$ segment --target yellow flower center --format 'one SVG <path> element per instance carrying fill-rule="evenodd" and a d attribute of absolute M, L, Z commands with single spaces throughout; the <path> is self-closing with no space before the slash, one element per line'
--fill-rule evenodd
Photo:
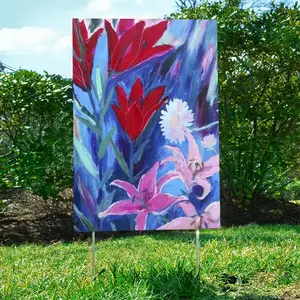
<path fill-rule="evenodd" d="M 179 116 L 177 114 L 173 114 L 171 119 L 170 122 L 171 126 L 174 127 L 178 126 L 180 122 Z"/>

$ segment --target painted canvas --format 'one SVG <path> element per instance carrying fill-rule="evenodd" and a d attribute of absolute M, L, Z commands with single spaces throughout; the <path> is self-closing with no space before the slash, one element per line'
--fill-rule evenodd
<path fill-rule="evenodd" d="M 87 20 L 73 19 L 74 150 L 74 229 L 79 232 L 102 231 L 182 230 L 202 228 L 220 228 L 220 200 L 218 110 L 217 42 L 217 26 L 215 20 L 171 20 L 97 19 Z"/>

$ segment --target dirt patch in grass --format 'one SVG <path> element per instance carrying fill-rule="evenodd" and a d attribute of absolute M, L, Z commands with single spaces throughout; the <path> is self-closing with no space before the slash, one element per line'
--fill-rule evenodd
<path fill-rule="evenodd" d="M 298 282 L 298 283 L 291 288 L 290 288 L 285 292 L 281 298 L 281 300 L 289 300 L 300 299 L 300 282 Z"/>
<path fill-rule="evenodd" d="M 236 207 L 230 207 L 223 204 L 221 211 L 222 226 L 243 225 L 253 223 L 261 225 L 268 224 L 281 224 L 300 225 L 300 207 L 299 203 L 266 198 L 268 199 L 258 199 L 246 210 L 241 210 Z"/>
<path fill-rule="evenodd" d="M 42 243 L 50 243 L 58 241 L 67 241 L 80 240 L 90 238 L 90 234 L 84 234 L 74 233 L 73 224 L 73 193 L 72 189 L 67 189 L 63 191 L 58 199 L 49 199 L 45 200 L 41 197 L 33 194 L 28 191 L 20 189 L 0 190 L 0 203 L 4 203 L 0 209 L 0 244 L 4 244 L 9 245 L 29 242 Z M 222 226 L 243 225 L 251 223 L 264 224 L 299 224 L 300 218 L 300 205 L 293 203 L 267 200 L 256 205 L 247 212 L 240 212 L 235 209 L 231 209 L 223 205 L 221 212 Z M 117 233 L 97 233 L 97 238 L 104 239 L 114 236 L 135 235 L 140 232 L 119 232 Z M 147 234 L 152 234 L 148 231 Z"/>
<path fill-rule="evenodd" d="M 0 245 L 7 245 L 29 243 L 52 243 L 60 241 L 68 242 L 82 240 L 86 240 L 91 238 L 91 233 L 78 233 L 74 232 L 73 215 L 73 193 L 72 189 L 66 189 L 60 194 L 58 199 L 48 199 L 46 200 L 39 196 L 35 195 L 28 191 L 21 189 L 12 189 L 10 190 L 0 191 L 0 201 L 5 204 L 0 209 Z M 127 235 L 136 235 L 140 232 L 111 232 L 103 233 L 97 232 L 97 239 L 106 239 L 111 237 L 115 237 Z"/>
<path fill-rule="evenodd" d="M 11 190 L 1 191 L 1 199 L 4 203 L 0 218 L 0 243 L 5 244 L 17 244 L 27 242 L 51 242 L 63 239 L 64 240 L 73 240 L 73 234 L 72 190 L 67 190 L 62 193 L 60 201 L 57 199 L 44 200 L 43 198 L 21 189 L 13 189 Z"/>

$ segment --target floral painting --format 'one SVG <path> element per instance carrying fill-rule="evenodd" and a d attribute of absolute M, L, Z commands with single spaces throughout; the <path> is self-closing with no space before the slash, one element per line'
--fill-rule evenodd
<path fill-rule="evenodd" d="M 218 115 L 217 35 L 216 20 L 149 20 L 127 19 L 73 19 L 73 78 L 74 110 L 74 222 L 75 230 L 80 232 L 103 231 L 184 230 L 202 228 L 220 228 L 219 126 Z"/>

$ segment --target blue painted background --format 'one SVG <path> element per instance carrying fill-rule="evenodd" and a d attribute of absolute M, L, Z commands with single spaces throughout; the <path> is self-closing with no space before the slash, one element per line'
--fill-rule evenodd
<path fill-rule="evenodd" d="M 186 20 L 171 20 L 167 29 L 168 33 L 179 41 L 179 45 L 164 55 L 154 59 L 123 73 L 109 81 L 107 85 L 106 95 L 119 83 L 128 95 L 137 76 L 141 78 L 144 85 L 145 95 L 154 88 L 162 85 L 166 86 L 165 94 L 169 99 L 178 98 L 186 101 L 195 114 L 195 126 L 199 127 L 207 125 L 218 120 L 218 94 L 217 77 L 212 81 L 213 68 L 216 55 L 208 71 L 203 74 L 202 65 L 202 60 L 210 44 L 217 50 L 217 30 L 216 21 Z M 143 134 L 138 138 L 138 143 L 142 143 L 145 139 L 150 137 L 150 142 L 138 167 L 142 169 L 146 167 L 148 169 L 157 161 L 171 154 L 162 148 L 165 144 L 172 145 L 162 134 L 159 124 L 160 115 L 158 112 L 151 120 Z M 85 204 L 82 200 L 75 179 L 74 184 L 74 203 L 80 212 L 82 212 L 98 231 L 111 231 L 115 229 L 122 231 L 134 230 L 134 215 L 129 217 L 111 216 L 101 220 L 96 216 L 91 216 Z M 83 124 L 79 122 L 82 141 L 92 156 L 96 166 L 103 172 L 112 166 L 115 170 L 110 181 L 116 179 L 127 180 L 115 159 L 114 151 L 110 148 L 103 160 L 99 161 L 97 155 L 97 136 Z M 88 173 L 80 163 L 77 155 L 74 150 L 74 173 L 78 173 L 81 179 L 92 195 L 95 204 L 99 205 L 101 199 L 109 192 L 116 188 L 108 185 L 102 190 L 98 190 L 99 181 Z M 211 202 L 220 200 L 220 183 L 219 172 L 208 179 L 212 186 L 212 192 L 202 201 L 196 200 L 196 193 L 202 194 L 201 187 L 195 188 L 189 197 L 200 215 Z M 104 132 L 108 132 L 112 126 L 117 127 L 113 139 L 126 159 L 129 151 L 127 139 L 115 116 L 113 111 L 110 107 L 104 122 Z M 92 79 L 95 83 L 95 67 L 100 66 L 102 76 L 105 78 L 108 58 L 107 37 L 104 31 L 98 41 L 94 58 L 94 67 L 92 73 Z M 218 124 L 200 132 L 197 136 L 197 142 L 204 161 L 216 153 L 209 151 L 199 146 L 203 135 L 214 134 L 219 141 Z M 163 191 L 175 195 L 181 195 L 184 187 L 180 180 L 176 180 L 166 185 Z M 163 216 L 158 217 L 150 215 L 147 221 L 147 230 L 153 230 L 164 224 Z M 74 90 L 82 104 L 92 111 L 87 94 L 74 84 Z M 89 231 L 81 222 L 75 213 L 74 220 L 75 229 L 82 232 Z M 180 209 L 170 210 L 167 214 L 168 220 L 185 215 Z M 118 187 L 113 202 L 128 198 L 125 192 Z M 174 164 L 168 164 L 158 171 L 158 179 L 169 170 L 174 169 Z M 181 63 L 177 77 L 172 75 L 173 67 L 179 61 Z M 180 145 L 183 152 L 187 155 L 187 142 Z M 112 102 L 118 105 L 116 93 L 114 92 Z M 100 105 L 97 105 L 97 113 L 99 118 Z M 219 153 L 219 147 L 217 143 L 215 152 Z M 80 114 L 74 105 L 75 114 Z M 115 228 L 111 227 L 113 222 Z M 161 109 L 165 109 L 164 105 Z"/>

